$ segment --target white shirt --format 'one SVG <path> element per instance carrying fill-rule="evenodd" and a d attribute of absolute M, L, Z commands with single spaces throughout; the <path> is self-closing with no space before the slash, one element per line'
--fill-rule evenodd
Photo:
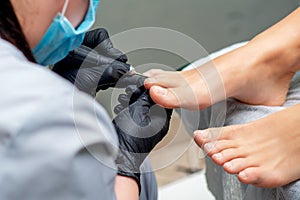
<path fill-rule="evenodd" d="M 53 199 L 57 200 L 102 199 L 108 200 L 115 199 L 114 190 L 114 184 L 116 173 L 114 162 L 117 151 L 117 137 L 108 115 L 93 99 L 73 88 L 72 84 L 64 80 L 49 70 L 28 62 L 21 52 L 12 45 L 0 38 L 0 163 L 0 200 L 48 200 Z"/>

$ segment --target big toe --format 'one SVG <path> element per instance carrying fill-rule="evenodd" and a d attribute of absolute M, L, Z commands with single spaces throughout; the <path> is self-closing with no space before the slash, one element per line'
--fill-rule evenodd
<path fill-rule="evenodd" d="M 238 175 L 239 180 L 243 183 L 248 184 L 255 184 L 259 183 L 260 175 L 259 169 L 255 167 L 251 167 L 253 168 L 248 168 L 240 172 Z"/>
<path fill-rule="evenodd" d="M 157 86 L 153 86 L 152 88 L 151 86 L 150 93 L 151 97 L 155 103 L 162 106 L 166 108 L 178 108 L 179 106 L 179 101 L 178 99 L 173 92 L 169 89 L 164 88 Z"/>
<path fill-rule="evenodd" d="M 238 175 L 238 177 L 240 181 L 246 184 L 251 184 L 258 187 L 271 188 L 277 187 L 282 185 L 282 181 L 283 179 L 279 176 L 273 173 L 271 170 L 267 171 L 265 170 L 261 167 L 251 167 L 241 171 Z"/>
<path fill-rule="evenodd" d="M 260 167 L 251 167 L 253 168 L 248 168 L 242 171 L 238 174 L 238 177 L 240 181 L 247 184 L 251 184 L 258 187 L 268 188 L 272 188 L 279 187 L 288 183 L 288 181 L 286 181 L 286 177 L 283 176 L 283 173 L 280 173 L 277 171 L 268 170 L 264 170 Z"/>

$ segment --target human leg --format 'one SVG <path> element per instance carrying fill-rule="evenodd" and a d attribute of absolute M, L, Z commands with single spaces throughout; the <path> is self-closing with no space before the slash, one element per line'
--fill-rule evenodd
<path fill-rule="evenodd" d="M 207 165 L 206 174 L 209 188 L 216 198 L 217 199 L 229 200 L 234 199 L 245 199 L 270 200 L 277 199 L 272 197 L 283 196 L 287 199 L 296 199 L 300 198 L 297 191 L 299 181 L 290 184 L 281 188 L 269 189 L 263 189 L 248 185 L 243 184 L 238 181 L 237 176 L 229 174 L 222 170 L 222 166 L 215 165 L 210 158 L 207 158 Z M 231 125 L 248 123 L 262 118 L 268 116 L 285 108 L 296 104 L 300 102 L 300 75 L 297 73 L 291 83 L 291 84 L 286 101 L 283 106 L 258 106 L 248 105 L 232 99 L 227 100 L 227 109 L 225 126 Z M 208 108 L 204 110 L 200 111 L 201 118 L 199 126 L 199 129 L 204 129 L 212 127 L 210 123 L 211 117 L 211 113 Z M 245 44 L 235 44 L 210 55 L 211 60 L 234 49 L 239 48 Z M 191 132 L 195 129 L 194 125 L 190 123 L 190 117 L 189 120 L 184 120 L 186 127 Z M 201 65 L 209 59 L 205 58 L 195 62 L 199 65 Z M 213 119 L 221 119 L 226 116 L 214 116 Z M 222 110 L 220 112 L 216 112 L 218 115 L 222 115 Z M 218 109 L 224 109 L 224 106 L 220 106 Z M 186 69 L 192 68 L 191 66 Z M 194 117 L 191 117 L 192 120 Z"/>
<path fill-rule="evenodd" d="M 182 107 L 190 109 L 202 109 L 207 107 L 228 97 L 233 97 L 245 103 L 256 105 L 280 106 L 284 103 L 289 88 L 290 82 L 295 72 L 299 69 L 300 63 L 300 55 L 299 51 L 300 41 L 300 29 L 296 28 L 299 21 L 300 9 L 297 10 L 271 28 L 260 34 L 253 39 L 246 45 L 238 49 L 219 57 L 214 60 L 192 70 L 181 72 L 167 72 L 152 70 L 145 74 L 151 78 L 145 81 L 145 86 L 150 89 L 150 93 L 155 102 L 165 107 Z"/>

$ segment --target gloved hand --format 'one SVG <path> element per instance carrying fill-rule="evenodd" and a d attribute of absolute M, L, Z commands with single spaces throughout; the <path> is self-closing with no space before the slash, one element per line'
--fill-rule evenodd
<path fill-rule="evenodd" d="M 122 77 L 119 81 L 117 85 L 120 88 L 126 88 L 125 91 L 127 93 L 123 94 L 120 94 L 118 98 L 118 100 L 120 104 L 115 107 L 114 110 L 115 113 L 118 114 L 123 110 L 133 103 L 137 101 L 137 100 L 146 90 L 146 88 L 144 86 L 144 82 L 147 78 L 147 77 L 139 75 L 140 74 L 136 74 L 132 75 L 126 75 Z"/>
<path fill-rule="evenodd" d="M 172 110 L 163 108 L 155 104 L 150 97 L 149 92 L 144 90 L 143 94 L 138 93 L 138 98 L 133 101 L 130 105 L 129 104 L 130 96 L 124 97 L 123 102 L 119 106 L 118 115 L 113 121 L 114 126 L 118 135 L 119 141 L 119 153 L 116 162 L 118 169 L 118 174 L 124 176 L 130 177 L 136 180 L 140 189 L 140 166 L 148 155 L 153 149 L 166 135 L 169 129 Z M 128 105 L 125 109 L 126 103 Z"/>
<path fill-rule="evenodd" d="M 104 90 L 110 87 L 114 87 L 121 77 L 129 71 L 130 65 L 126 64 L 127 60 L 127 56 L 120 51 L 114 48 L 112 43 L 106 30 L 101 28 L 91 31 L 87 33 L 83 42 L 81 46 L 77 49 L 69 53 L 66 58 L 54 65 L 52 70 L 58 74 L 71 82 L 76 85 L 77 88 L 93 96 L 100 90 Z"/>

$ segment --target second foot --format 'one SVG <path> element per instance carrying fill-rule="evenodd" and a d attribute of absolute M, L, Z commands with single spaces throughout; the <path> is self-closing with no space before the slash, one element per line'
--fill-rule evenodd
<path fill-rule="evenodd" d="M 200 147 L 202 147 L 217 165 L 223 166 L 225 171 L 231 174 L 237 174 L 240 181 L 246 184 L 251 184 L 258 187 L 271 188 L 282 186 L 294 181 L 300 179 L 300 124 L 300 117 L 296 114 L 300 112 L 300 106 L 297 105 L 257 121 L 248 124 L 242 125 L 231 126 L 219 129 L 212 129 L 195 132 L 195 140 Z"/>

